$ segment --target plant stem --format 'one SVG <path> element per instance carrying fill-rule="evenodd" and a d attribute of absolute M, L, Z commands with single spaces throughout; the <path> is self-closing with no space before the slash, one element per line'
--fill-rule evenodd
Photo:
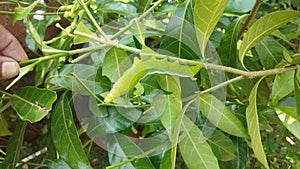
<path fill-rule="evenodd" d="M 87 38 L 88 38 L 95 41 L 100 42 L 100 43 L 110 47 L 114 47 L 122 49 L 130 52 L 137 53 L 141 53 L 142 51 L 142 50 L 135 48 L 120 44 L 116 41 L 106 41 L 102 39 L 86 33 L 77 31 L 74 31 L 74 34 L 77 35 Z"/>
<path fill-rule="evenodd" d="M 81 0 L 77 0 L 78 3 L 81 4 L 81 5 L 84 9 L 88 16 L 91 20 L 94 25 L 103 37 L 107 40 L 109 40 L 109 39 L 103 30 L 102 30 L 97 22 L 89 10 L 86 4 Z"/>
<path fill-rule="evenodd" d="M 243 76 L 245 78 L 249 78 L 249 79 L 257 77 L 273 75 L 300 68 L 300 66 L 298 65 L 282 68 L 277 68 L 269 70 L 259 71 L 250 72 L 230 67 L 219 65 L 209 63 L 205 63 L 197 61 L 179 58 L 152 52 L 144 52 L 139 49 L 120 44 L 116 41 L 106 41 L 102 39 L 89 34 L 83 32 L 75 31 L 74 34 L 88 38 L 96 41 L 101 43 L 100 45 L 79 49 L 69 51 L 61 50 L 45 50 L 44 48 L 43 52 L 47 52 L 58 53 L 53 55 L 38 58 L 20 62 L 21 65 L 30 63 L 35 62 L 40 62 L 61 57 L 68 55 L 72 55 L 76 54 L 81 53 L 96 51 L 106 46 L 110 47 L 114 47 L 138 54 L 143 54 L 143 56 L 153 57 L 154 55 L 158 59 L 166 59 L 172 62 L 178 62 L 181 64 L 192 66 L 197 66 L 199 65 L 206 69 L 221 71 Z"/>
<path fill-rule="evenodd" d="M 72 65 L 73 64 L 77 63 L 90 56 L 93 52 L 89 52 L 85 53 L 71 61 Z"/>
<path fill-rule="evenodd" d="M 300 68 L 300 65 L 296 65 L 282 68 L 278 68 L 267 70 L 262 71 L 258 71 L 250 72 L 234 68 L 220 65 L 208 63 L 205 63 L 197 61 L 190 60 L 164 55 L 159 54 L 154 56 L 157 58 L 162 59 L 166 58 L 170 61 L 177 61 L 180 63 L 191 66 L 195 66 L 199 65 L 206 69 L 222 71 L 239 75 L 243 76 L 250 79 L 257 77 L 273 75 Z M 146 56 L 145 53 L 144 56 Z"/>
<path fill-rule="evenodd" d="M 6 155 L 6 154 L 0 147 L 0 153 L 4 155 L 5 157 Z"/>
<path fill-rule="evenodd" d="M 228 85 L 239 81 L 245 79 L 245 77 L 243 76 L 239 76 L 235 78 L 234 78 L 222 83 L 212 87 L 203 91 L 200 91 L 199 94 L 200 96 L 205 94 L 208 93 L 212 92 L 225 87 Z"/>
<path fill-rule="evenodd" d="M 245 23 L 241 29 L 238 35 L 238 38 L 237 39 L 239 40 L 245 31 L 248 27 L 251 21 L 256 15 L 260 7 L 263 2 L 263 0 L 257 0 L 252 11 L 251 12 L 250 16 L 248 17 Z"/>
<path fill-rule="evenodd" d="M 161 54 L 148 52 L 150 53 L 143 53 L 143 56 L 147 56 L 152 57 L 154 56 L 159 59 L 167 59 L 172 62 L 176 61 L 182 64 L 191 66 L 195 66 L 199 65 L 206 69 L 222 71 L 235 74 L 240 75 L 246 78 L 253 78 L 257 77 L 273 75 L 300 68 L 300 66 L 298 65 L 282 68 L 278 68 L 267 70 L 250 72 L 230 67 L 219 65 L 209 63 L 205 63 L 197 61 L 179 58 Z M 96 51 L 106 46 L 114 47 L 118 48 L 135 53 L 140 54 L 142 53 L 142 50 L 131 47 L 113 42 L 108 42 L 101 39 L 97 37 L 81 32 L 75 31 L 75 34 L 86 37 L 90 38 L 104 44 L 94 46 L 85 48 L 68 51 L 58 50 L 52 51 L 52 52 L 56 52 L 57 54 L 52 55 L 38 58 L 29 60 L 23 61 L 20 62 L 21 65 L 36 62 L 40 62 L 65 56 L 67 54 L 71 55 L 93 51 Z M 45 52 L 51 52 L 50 50 L 48 51 Z"/>
<path fill-rule="evenodd" d="M 300 67 L 300 65 L 293 65 L 295 66 L 290 66 L 282 68 L 278 68 L 262 71 L 260 71 L 248 72 L 249 76 L 246 76 L 246 78 L 250 78 L 250 79 L 258 77 L 267 76 L 274 75 L 286 72 L 293 70 L 299 69 Z"/>
<path fill-rule="evenodd" d="M 28 162 L 21 162 L 18 164 L 26 164 L 31 166 L 35 166 L 39 168 L 44 167 L 49 167 L 47 165 L 43 164 L 34 163 Z"/>
<path fill-rule="evenodd" d="M 67 55 L 63 53 L 57 53 L 57 54 L 46 56 L 32 59 L 28 60 L 20 61 L 19 63 L 20 65 L 24 65 L 34 63 L 38 63 L 49 60 L 54 59 L 61 57 L 65 57 Z"/>
<path fill-rule="evenodd" d="M 91 139 L 88 147 L 87 153 L 86 153 L 88 158 L 89 158 L 93 144 L 94 143 L 93 139 Z"/>
<path fill-rule="evenodd" d="M 300 65 L 295 65 L 297 66 L 292 66 L 284 68 L 280 68 L 263 71 L 247 72 L 251 75 L 247 76 L 242 76 L 242 75 L 235 78 L 222 83 L 212 87 L 206 90 L 200 92 L 200 95 L 202 95 L 206 93 L 212 92 L 222 88 L 230 84 L 240 81 L 244 79 L 250 79 L 258 77 L 274 75 L 286 72 L 293 70 L 299 69 L 300 67 Z"/>
<path fill-rule="evenodd" d="M 47 147 L 45 147 L 36 152 L 22 159 L 17 165 L 17 167 L 21 165 L 22 164 L 26 164 L 34 166 L 45 167 L 46 167 L 46 166 L 42 164 L 31 163 L 28 161 L 35 159 L 37 157 L 41 156 L 41 155 L 46 153 L 47 151 Z"/>
<path fill-rule="evenodd" d="M 63 12 L 48 12 L 44 13 L 30 13 L 27 15 L 62 15 L 65 13 Z M 7 11 L 0 11 L 0 14 L 7 15 L 14 15 L 15 12 Z"/>
<path fill-rule="evenodd" d="M 8 103 L 1 107 L 0 110 L 0 114 L 5 111 L 5 110 L 11 106 L 11 103 L 9 101 Z"/>
<path fill-rule="evenodd" d="M 281 73 L 285 71 L 294 70 L 292 69 L 296 69 L 300 66 L 294 66 L 287 68 L 280 68 L 263 71 L 249 72 L 242 70 L 225 66 L 218 65 L 209 63 L 204 63 L 202 62 L 185 59 L 170 56 L 156 53 L 149 52 L 147 53 L 142 51 L 142 50 L 131 47 L 125 45 L 119 44 L 116 42 L 110 42 L 103 40 L 102 39 L 89 34 L 77 31 L 75 31 L 74 34 L 88 38 L 96 41 L 111 47 L 115 47 L 128 51 L 135 53 L 141 54 L 142 53 L 144 57 L 145 56 L 153 57 L 155 55 L 156 58 L 161 59 L 167 59 L 170 61 L 174 62 L 176 61 L 182 64 L 193 66 L 195 66 L 199 65 L 207 69 L 222 71 L 235 74 L 241 75 L 247 78 L 253 78 L 263 76 L 267 76 Z"/>
<path fill-rule="evenodd" d="M 13 95 L 7 92 L 0 90 L 0 94 L 1 93 L 10 97 L 13 97 Z"/>
<path fill-rule="evenodd" d="M 55 54 L 46 56 L 32 59 L 28 60 L 26 60 L 19 62 L 20 65 L 24 65 L 29 64 L 36 62 L 41 63 L 39 62 L 47 61 L 52 59 L 56 59 L 62 57 L 66 57 L 64 56 L 78 54 L 88 52 L 93 52 L 103 48 L 107 46 L 108 45 L 96 45 L 98 46 L 93 46 L 80 49 L 70 50 L 71 51 L 63 50 L 51 50 L 44 49 L 43 52 L 50 53 L 57 53 Z"/>
<path fill-rule="evenodd" d="M 155 2 L 151 8 L 150 8 L 141 15 L 138 17 L 133 19 L 133 21 L 132 19 L 128 25 L 121 29 L 120 30 L 120 31 L 113 35 L 111 39 L 113 40 L 120 36 L 121 35 L 129 29 L 134 23 L 134 21 L 139 21 L 143 19 L 145 17 L 158 6 L 166 0 L 160 0 L 156 2 Z"/>

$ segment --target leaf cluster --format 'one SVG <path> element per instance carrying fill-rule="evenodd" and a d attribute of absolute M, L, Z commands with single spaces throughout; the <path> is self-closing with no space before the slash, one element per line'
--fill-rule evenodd
<path fill-rule="evenodd" d="M 153 0 L 95 0 L 56 1 L 58 7 L 45 5 L 41 0 L 37 0 L 32 3 L 18 2 L 19 6 L 14 9 L 14 22 L 22 20 L 27 29 L 26 42 L 29 48 L 36 54 L 37 58 L 20 62 L 21 68 L 19 76 L 5 89 L 9 88 L 31 71 L 35 71 L 35 86 L 26 86 L 12 94 L 1 90 L 0 127 L 0 136 L 11 135 L 6 151 L 5 156 L 0 164 L 0 168 L 14 168 L 28 162 L 23 160 L 20 154 L 27 123 L 37 123 L 43 119 L 47 120 L 47 130 L 43 136 L 46 141 L 47 152 L 44 158 L 45 163 L 33 164 L 41 167 L 56 168 L 88 169 L 100 166 L 91 164 L 94 145 L 98 145 L 107 151 L 107 168 L 162 168 L 160 169 L 187 167 L 192 169 L 245 168 L 276 168 L 279 163 L 294 169 L 300 165 L 297 156 L 287 158 L 274 155 L 274 145 L 270 144 L 266 145 L 271 135 L 282 140 L 288 140 L 291 145 L 288 149 L 299 148 L 300 130 L 300 95 L 299 46 L 293 42 L 299 41 L 299 4 L 295 1 L 282 1 L 278 3 L 282 10 L 274 9 L 270 11 L 263 8 L 276 2 L 229 0 L 179 0 L 175 1 Z M 18 117 L 18 123 L 13 132 L 9 131 L 7 122 L 3 116 L 10 106 L 14 109 Z M 60 29 L 60 33 L 49 40 L 44 40 L 47 28 L 52 26 Z M 277 163 L 278 158 L 287 161 Z M 293 156 L 291 152 L 286 152 L 287 156 Z"/>

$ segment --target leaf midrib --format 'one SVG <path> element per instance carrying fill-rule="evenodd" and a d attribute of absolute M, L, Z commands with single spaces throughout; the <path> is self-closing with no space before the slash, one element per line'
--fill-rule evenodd
<path fill-rule="evenodd" d="M 67 126 L 69 126 L 66 123 L 67 120 L 65 114 L 65 100 L 66 94 L 65 94 L 61 97 L 63 97 L 61 102 L 62 102 L 61 106 L 62 112 L 61 114 L 63 118 L 64 126 L 66 131 L 69 144 L 71 144 L 71 145 L 73 149 L 74 151 L 75 149 L 75 153 L 79 160 L 80 159 L 81 159 L 85 161 L 86 163 L 86 159 L 82 159 L 76 150 L 75 146 L 74 145 L 70 136 L 70 134 Z M 66 108 L 70 109 L 69 105 L 67 104 L 66 103 Z"/>
<path fill-rule="evenodd" d="M 189 131 L 187 129 L 184 123 L 182 123 L 182 126 L 186 132 L 187 133 L 186 136 L 188 136 L 190 142 L 192 143 L 193 147 L 197 147 L 192 138 Z M 195 148 L 194 151 L 196 151 L 199 157 L 202 157 L 200 152 L 199 152 L 197 148 Z M 200 158 L 200 159 L 203 165 L 204 163 L 205 167 L 206 168 L 208 169 L 208 167 L 204 161 L 203 162 L 203 158 Z M 192 128 L 191 131 L 193 130 Z"/>

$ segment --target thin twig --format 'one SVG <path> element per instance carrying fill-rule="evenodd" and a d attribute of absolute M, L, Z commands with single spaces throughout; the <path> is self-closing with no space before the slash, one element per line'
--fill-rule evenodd
<path fill-rule="evenodd" d="M 27 15 L 62 15 L 65 13 L 63 12 L 52 12 L 40 13 L 36 13 L 32 12 Z M 7 15 L 14 15 L 15 13 L 16 12 L 8 11 L 0 11 L 0 14 Z"/>
<path fill-rule="evenodd" d="M 155 56 L 158 59 L 166 59 L 172 62 L 178 62 L 182 64 L 191 66 L 195 66 L 199 65 L 206 69 L 222 71 L 239 75 L 243 76 L 246 78 L 253 78 L 257 77 L 273 75 L 281 73 L 299 68 L 299 65 L 282 68 L 277 68 L 268 70 L 251 72 L 246 71 L 230 67 L 215 64 L 207 63 L 191 60 L 179 58 L 161 54 L 148 52 L 150 53 L 144 53 L 143 52 L 143 56 L 147 56 L 151 57 Z M 31 60 L 23 61 L 19 64 L 30 63 L 32 63 L 34 59 L 34 61 L 38 61 L 40 62 L 64 56 L 66 54 L 72 55 L 80 53 L 89 52 L 94 50 L 98 50 L 106 46 L 119 48 L 127 51 L 135 53 L 140 54 L 142 53 L 142 50 L 117 43 L 117 42 L 106 41 L 100 38 L 81 32 L 75 31 L 74 33 L 80 36 L 86 37 L 104 44 L 70 51 L 58 50 L 53 50 L 58 54 L 51 56 L 33 59 Z M 60 51 L 61 53 L 58 53 Z M 46 51 L 49 52 L 51 51 Z"/>
<path fill-rule="evenodd" d="M 69 55 L 73 55 L 83 53 L 94 51 L 97 51 L 107 46 L 108 45 L 101 45 L 103 44 L 99 45 L 84 48 L 80 49 L 70 50 L 56 50 L 50 49 L 51 50 L 46 49 L 43 49 L 43 52 L 48 53 L 56 53 L 52 55 L 49 55 L 42 57 L 32 59 L 28 60 L 26 60 L 19 62 L 20 65 L 24 65 L 33 63 L 38 62 L 40 63 L 41 62 L 50 60 L 55 59 L 62 57 L 65 57 Z"/>
<path fill-rule="evenodd" d="M 0 114 L 10 107 L 11 105 L 11 103 L 9 101 L 8 103 L 1 107 L 0 108 Z"/>
<path fill-rule="evenodd" d="M 79 62 L 90 56 L 93 52 L 89 52 L 85 53 L 71 61 L 70 63 L 74 64 Z"/>
<path fill-rule="evenodd" d="M 191 60 L 174 57 L 162 54 L 154 53 L 151 52 L 147 53 L 143 53 L 143 56 L 147 56 L 152 57 L 154 56 L 158 59 L 167 59 L 172 62 L 178 62 L 185 65 L 194 66 L 200 65 L 204 68 L 206 69 L 222 71 L 236 74 L 241 75 L 248 78 L 252 78 L 260 76 L 265 76 L 265 74 L 270 75 L 274 74 L 274 71 L 279 72 L 277 71 L 282 72 L 281 68 L 264 71 L 253 72 L 249 72 L 242 70 L 230 67 L 207 63 Z M 89 34 L 83 32 L 75 31 L 74 34 L 77 35 L 91 39 L 108 46 L 113 47 L 119 48 L 127 51 L 139 54 L 141 54 L 143 51 L 139 49 L 120 44 L 117 42 L 106 41 L 102 39 Z"/>
<path fill-rule="evenodd" d="M 263 0 L 257 0 L 253 9 L 251 12 L 250 16 L 248 17 L 245 23 L 241 29 L 238 35 L 238 40 L 240 39 L 242 35 L 248 27 L 251 21 L 256 15 L 259 9 L 261 4 L 262 4 Z"/>
<path fill-rule="evenodd" d="M 91 13 L 88 8 L 86 4 L 81 0 L 77 0 L 81 5 L 84 9 L 88 16 L 91 20 L 93 24 L 104 38 L 107 40 L 109 40 L 109 39 L 105 33 L 101 28 Z"/>
<path fill-rule="evenodd" d="M 200 92 L 200 96 L 201 95 L 211 92 L 215 91 L 224 87 L 230 84 L 240 81 L 244 79 L 250 79 L 258 77 L 274 75 L 286 72 L 293 70 L 298 69 L 300 68 L 300 65 L 295 65 L 297 66 L 292 66 L 284 68 L 280 68 L 263 71 L 248 72 L 249 74 L 249 76 L 239 76 L 233 79 L 231 79 L 222 83 L 212 87 L 206 90 Z"/>
<path fill-rule="evenodd" d="M 120 31 L 113 35 L 111 39 L 113 40 L 120 36 L 121 35 L 129 29 L 135 22 L 135 21 L 139 21 L 143 19 L 145 17 L 158 6 L 166 0 L 160 0 L 156 2 L 155 2 L 151 8 L 150 8 L 141 15 L 138 17 L 133 19 L 133 21 L 132 19 L 128 25 L 121 29 L 120 30 Z"/>
<path fill-rule="evenodd" d="M 205 90 L 200 92 L 199 94 L 200 96 L 205 94 L 208 93 L 212 92 L 225 87 L 228 85 L 239 81 L 245 79 L 245 77 L 243 76 L 239 76 L 235 78 L 234 78 L 222 83 L 217 85 Z"/>
<path fill-rule="evenodd" d="M 31 160 L 32 160 L 37 157 L 43 155 L 41 154 L 45 154 L 47 151 L 47 147 L 45 147 L 40 150 L 36 152 L 35 153 L 28 156 L 22 159 L 20 163 L 18 163 L 16 167 L 17 167 L 30 161 Z"/>
<path fill-rule="evenodd" d="M 7 92 L 0 90 L 0 94 L 1 93 L 10 97 L 13 97 L 13 95 Z"/>

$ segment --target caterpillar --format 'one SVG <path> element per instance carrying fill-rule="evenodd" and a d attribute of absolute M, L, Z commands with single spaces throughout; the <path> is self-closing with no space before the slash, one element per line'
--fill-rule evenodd
<path fill-rule="evenodd" d="M 192 70 L 189 66 L 183 65 L 178 62 L 179 61 L 171 62 L 170 62 L 166 59 L 157 59 L 154 57 L 149 58 L 151 59 L 145 60 L 141 60 L 137 58 L 134 58 L 134 61 L 132 66 L 124 72 L 124 73 L 113 86 L 112 88 L 104 100 L 105 103 L 109 103 L 113 101 L 115 99 L 127 93 L 143 78 L 148 75 L 153 74 L 163 74 L 174 75 L 184 77 L 193 77 L 195 73 Z M 199 70 L 201 68 L 200 65 L 196 67 L 196 70 Z M 195 67 L 192 68 L 195 69 Z"/>

